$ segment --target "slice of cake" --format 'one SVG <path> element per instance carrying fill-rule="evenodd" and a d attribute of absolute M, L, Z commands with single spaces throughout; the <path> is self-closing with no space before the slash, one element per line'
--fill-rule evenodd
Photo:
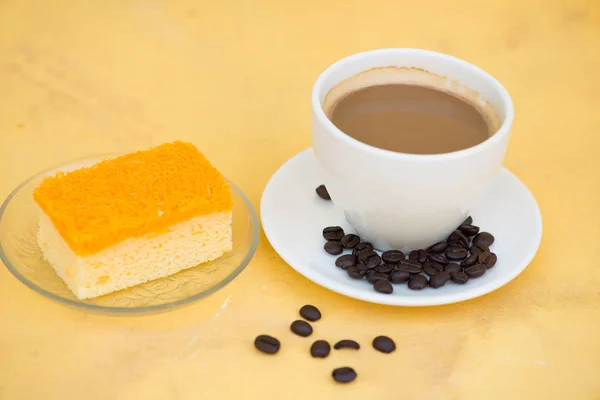
<path fill-rule="evenodd" d="M 160 278 L 217 258 L 232 249 L 232 234 L 231 227 L 233 202 L 228 183 L 193 144 L 175 142 L 100 162 L 92 166 L 46 178 L 34 191 L 34 198 L 40 209 L 38 241 L 44 256 L 78 299 L 91 298 Z"/>

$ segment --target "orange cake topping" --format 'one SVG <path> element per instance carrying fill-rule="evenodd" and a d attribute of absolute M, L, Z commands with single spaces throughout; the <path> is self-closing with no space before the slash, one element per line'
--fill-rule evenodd
<path fill-rule="evenodd" d="M 222 211 L 231 211 L 233 202 L 228 184 L 223 177 L 194 145 L 178 141 L 142 151 L 103 161 L 92 166 L 67 173 L 59 172 L 55 177 L 46 177 L 34 192 L 34 199 L 51 220 L 57 230 L 75 253 L 80 256 L 92 254 L 128 238 L 166 231 L 172 225 L 194 217 Z"/>

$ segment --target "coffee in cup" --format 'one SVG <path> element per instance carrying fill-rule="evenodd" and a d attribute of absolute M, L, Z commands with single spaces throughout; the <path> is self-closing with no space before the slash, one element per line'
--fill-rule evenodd
<path fill-rule="evenodd" d="M 453 152 L 481 144 L 497 131 L 500 121 L 491 108 L 487 110 L 461 94 L 453 92 L 449 88 L 403 83 L 400 79 L 397 83 L 390 83 L 367 86 L 345 93 L 341 90 L 331 90 L 326 98 L 323 107 L 329 119 L 340 131 L 357 140 L 371 146 L 396 152 L 415 154 L 436 154 Z M 395 72 L 374 69 L 365 73 L 372 75 Z M 422 71 L 399 70 L 395 74 L 422 74 Z"/>
<path fill-rule="evenodd" d="M 323 181 L 335 205 L 343 210 L 346 218 L 363 240 L 371 242 L 379 250 L 409 250 L 425 248 L 447 237 L 466 217 L 485 191 L 500 168 L 507 146 L 513 118 L 513 107 L 510 97 L 502 85 L 484 71 L 462 60 L 442 54 L 420 49 L 383 49 L 361 53 L 342 59 L 325 70 L 314 85 L 312 96 L 312 127 L 313 147 L 323 175 Z"/>

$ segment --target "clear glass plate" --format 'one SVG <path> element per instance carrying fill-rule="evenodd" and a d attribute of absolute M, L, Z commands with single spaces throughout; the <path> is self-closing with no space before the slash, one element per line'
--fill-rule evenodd
<path fill-rule="evenodd" d="M 79 300 L 71 292 L 49 264 L 44 260 L 36 239 L 38 216 L 32 192 L 45 176 L 52 175 L 59 171 L 69 171 L 93 164 L 111 155 L 80 160 L 44 171 L 28 179 L 20 185 L 9 195 L 0 208 L 0 258 L 14 276 L 23 283 L 37 292 L 53 300 L 72 306 L 94 311 L 117 313 L 141 313 L 165 310 L 193 302 L 218 290 L 234 279 L 248 264 L 256 251 L 259 235 L 259 224 L 254 208 L 242 191 L 230 181 L 231 189 L 234 202 L 232 227 L 233 237 L 233 250 L 218 259 L 184 270 L 174 275 L 93 299 Z"/>

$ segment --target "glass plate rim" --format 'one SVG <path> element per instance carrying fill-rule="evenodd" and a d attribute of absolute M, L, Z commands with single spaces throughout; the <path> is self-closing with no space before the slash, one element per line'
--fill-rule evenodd
<path fill-rule="evenodd" d="M 190 304 L 223 288 L 239 275 L 248 265 L 256 253 L 260 236 L 260 227 L 257 215 L 254 207 L 243 191 L 229 179 L 225 179 L 243 200 L 249 212 L 253 224 L 252 235 L 252 240 L 249 251 L 238 267 L 223 280 L 213 287 L 189 297 L 171 303 L 133 308 L 121 307 L 108 307 L 85 303 L 64 298 L 54 294 L 28 280 L 14 267 L 6 254 L 1 241 L 0 242 L 0 259 L 13 276 L 23 284 L 39 294 L 64 305 L 95 312 L 126 315 L 135 314 L 142 314 L 161 311 L 166 311 Z M 73 159 L 54 166 L 41 171 L 28 178 L 11 191 L 0 207 L 0 223 L 9 204 L 19 191 L 34 179 L 45 175 L 62 167 L 72 165 L 79 162 L 98 160 L 109 157 L 114 157 L 124 153 L 106 153 Z"/>

